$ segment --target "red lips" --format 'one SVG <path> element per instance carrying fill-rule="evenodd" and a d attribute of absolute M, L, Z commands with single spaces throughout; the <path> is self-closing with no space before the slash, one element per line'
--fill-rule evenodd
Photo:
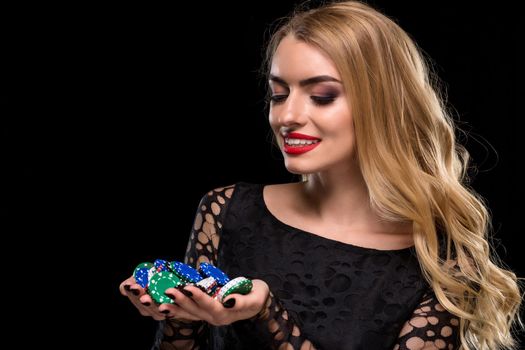
<path fill-rule="evenodd" d="M 284 146 L 284 151 L 288 154 L 292 154 L 296 155 L 305 153 L 314 149 L 320 144 L 321 140 L 319 138 L 312 136 L 295 132 L 291 132 L 283 136 Z M 317 141 L 316 143 L 302 145 L 300 144 L 294 145 L 290 145 L 286 143 L 285 139 L 300 139 L 304 140 Z"/>

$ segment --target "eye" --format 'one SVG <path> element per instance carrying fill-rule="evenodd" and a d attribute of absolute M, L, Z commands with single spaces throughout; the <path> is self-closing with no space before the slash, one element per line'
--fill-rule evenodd
<path fill-rule="evenodd" d="M 284 101 L 287 97 L 287 95 L 273 95 L 268 99 L 273 103 L 279 103 Z"/>
<path fill-rule="evenodd" d="M 333 95 L 328 95 L 330 96 L 311 96 L 312 101 L 317 105 L 327 105 L 331 103 L 335 100 L 337 96 Z"/>

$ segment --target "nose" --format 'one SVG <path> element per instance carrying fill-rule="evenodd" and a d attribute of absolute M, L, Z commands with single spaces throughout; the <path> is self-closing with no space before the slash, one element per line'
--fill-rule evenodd
<path fill-rule="evenodd" d="M 300 95 L 292 92 L 291 91 L 286 100 L 279 104 L 272 107 L 272 113 L 275 114 L 277 121 L 280 125 L 285 126 L 301 125 L 305 123 L 307 119 L 307 105 Z"/>

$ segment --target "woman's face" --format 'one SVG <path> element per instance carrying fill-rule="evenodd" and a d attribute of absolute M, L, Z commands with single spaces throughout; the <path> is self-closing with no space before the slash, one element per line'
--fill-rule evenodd
<path fill-rule="evenodd" d="M 328 170 L 345 169 L 352 165 L 355 139 L 351 109 L 347 101 L 340 76 L 332 60 L 321 51 L 289 35 L 281 41 L 273 57 L 271 66 L 269 83 L 271 91 L 269 121 L 284 157 L 286 167 L 290 172 L 298 174 L 309 174 Z"/>

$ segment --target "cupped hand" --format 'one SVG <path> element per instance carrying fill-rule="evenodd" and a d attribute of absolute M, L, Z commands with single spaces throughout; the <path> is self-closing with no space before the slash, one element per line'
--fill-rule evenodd
<path fill-rule="evenodd" d="M 122 282 L 119 287 L 120 293 L 124 296 L 128 297 L 132 304 L 137 308 L 141 315 L 145 316 L 149 316 L 156 320 L 161 320 L 166 319 L 166 314 L 160 311 L 158 306 L 140 285 L 136 283 L 134 277 L 130 277 Z"/>
<path fill-rule="evenodd" d="M 266 282 L 256 279 L 252 280 L 253 286 L 251 292 L 245 295 L 239 294 L 231 294 L 226 297 L 222 303 L 205 293 L 197 287 L 190 285 L 186 286 L 180 290 L 174 288 L 170 288 L 165 291 L 165 294 L 174 300 L 175 304 L 160 304 L 159 311 L 166 314 L 171 318 L 191 320 L 202 320 L 216 326 L 227 325 L 239 320 L 249 319 L 257 315 L 263 308 L 269 295 L 269 288 Z"/>
<path fill-rule="evenodd" d="M 256 279 L 252 280 L 253 288 L 247 295 L 237 294 L 231 294 L 226 297 L 222 303 L 208 295 L 196 286 L 188 285 L 181 289 L 173 288 L 168 288 L 164 293 L 169 297 L 174 300 L 174 304 L 162 304 L 157 306 L 150 296 L 146 294 L 143 288 L 136 284 L 134 278 L 132 277 L 121 283 L 120 290 L 123 295 L 128 297 L 141 314 L 159 320 L 170 318 L 186 321 L 195 321 L 202 320 L 216 326 L 227 325 L 239 320 L 249 319 L 255 316 L 262 310 L 266 303 L 269 293 L 269 288 L 266 282 Z"/>

